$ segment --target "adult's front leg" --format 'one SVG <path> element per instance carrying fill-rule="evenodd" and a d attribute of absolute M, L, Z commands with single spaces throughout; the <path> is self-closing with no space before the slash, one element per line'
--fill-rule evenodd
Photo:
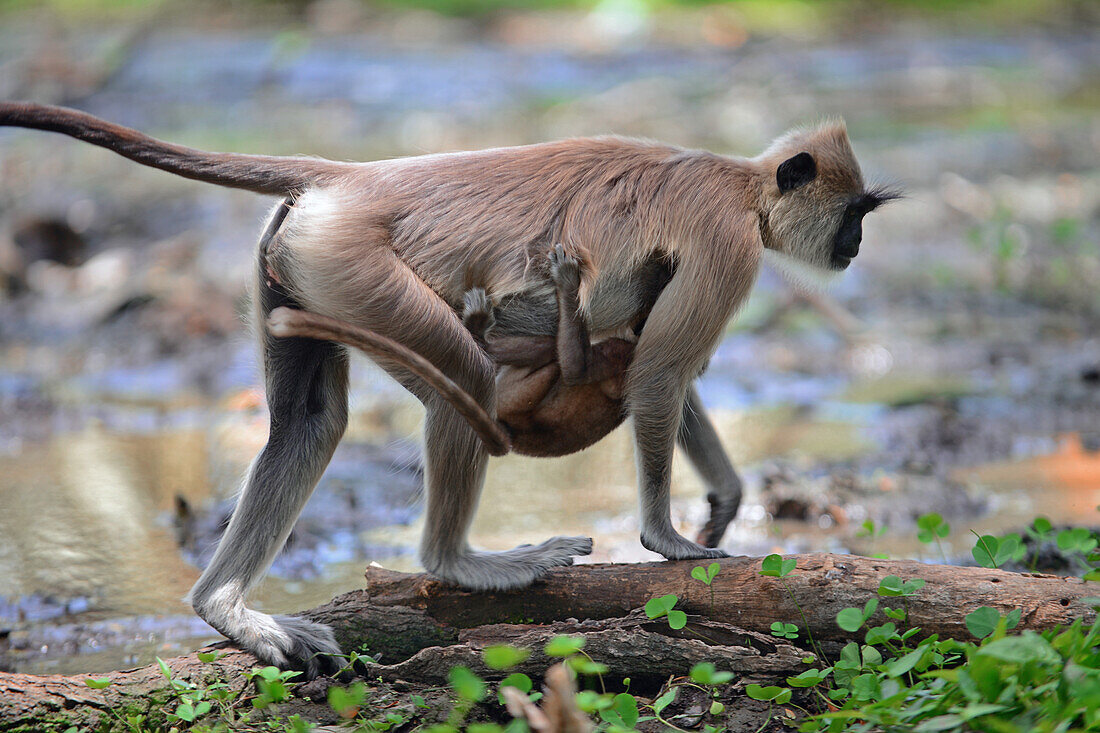
<path fill-rule="evenodd" d="M 670 499 L 672 458 L 688 384 L 679 384 L 670 379 L 663 384 L 651 382 L 644 386 L 636 382 L 627 390 L 642 389 L 642 393 L 631 393 L 630 406 L 634 421 L 635 452 L 639 482 L 641 522 L 641 542 L 643 546 L 671 560 L 726 557 L 725 552 L 700 545 L 680 535 L 672 525 Z"/>
<path fill-rule="evenodd" d="M 756 264 L 762 247 L 756 220 L 749 215 L 724 222 L 728 226 L 711 232 L 714 242 L 701 241 L 683 256 L 676 273 L 658 298 L 641 333 L 627 377 L 626 404 L 633 421 L 640 500 L 642 545 L 671 559 L 713 558 L 726 556 L 721 550 L 706 548 L 681 536 L 672 525 L 670 513 L 671 462 L 691 384 L 719 343 L 727 323 L 737 306 L 744 301 L 755 278 Z"/>
<path fill-rule="evenodd" d="M 692 379 L 707 354 L 666 348 L 673 333 L 681 330 L 667 304 L 658 301 L 638 343 L 632 365 L 628 373 L 626 401 L 633 423 L 641 518 L 641 543 L 648 549 L 671 559 L 723 558 L 726 553 L 702 546 L 681 536 L 672 525 L 670 510 L 671 466 L 675 445 Z"/>
<path fill-rule="evenodd" d="M 686 397 L 677 441 L 706 485 L 706 496 L 710 509 L 708 520 L 697 536 L 696 541 L 708 547 L 718 547 L 729 523 L 735 518 L 742 498 L 742 482 L 721 444 L 719 437 L 700 399 L 695 387 L 691 386 Z"/>

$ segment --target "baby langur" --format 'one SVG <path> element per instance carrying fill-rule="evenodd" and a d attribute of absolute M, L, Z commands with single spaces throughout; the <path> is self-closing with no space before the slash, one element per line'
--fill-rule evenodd
<path fill-rule="evenodd" d="M 530 456 L 560 456 L 580 450 L 597 442 L 622 423 L 627 414 L 623 399 L 626 374 L 637 342 L 654 303 L 674 274 L 670 262 L 659 259 L 644 268 L 636 286 L 644 304 L 635 322 L 628 325 L 628 338 L 612 337 L 591 344 L 583 313 L 579 310 L 579 292 L 584 263 L 557 244 L 550 252 L 550 275 L 556 286 L 558 325 L 555 337 L 525 337 L 493 334 L 493 307 L 483 289 L 475 288 L 465 293 L 463 322 L 501 367 L 497 377 L 497 418 L 508 430 L 514 451 Z M 717 547 L 740 505 L 740 481 L 692 390 L 681 426 L 680 444 L 708 486 L 709 517 L 695 540 L 706 547 Z"/>
<path fill-rule="evenodd" d="M 294 617 L 274 617 L 247 607 L 246 594 L 263 576 L 327 465 L 347 425 L 347 356 L 345 347 L 325 340 L 274 337 L 261 326 L 277 308 L 301 309 L 372 331 L 422 357 L 488 413 L 495 407 L 497 366 L 459 319 L 465 293 L 474 283 L 495 296 L 493 336 L 554 336 L 559 314 L 544 270 L 553 243 L 566 242 L 584 252 L 593 280 L 581 289 L 581 307 L 594 342 L 623 331 L 648 312 L 623 384 L 623 401 L 632 423 L 639 491 L 641 544 L 671 560 L 724 556 L 678 534 L 670 513 L 671 462 L 677 442 L 701 472 L 716 501 L 735 506 L 741 489 L 692 384 L 716 349 L 729 321 L 752 290 L 765 250 L 792 267 L 835 273 L 847 268 L 860 249 L 863 217 L 894 195 L 866 185 L 842 122 L 791 131 L 752 159 L 647 142 L 609 137 L 361 163 L 207 152 L 161 141 L 75 110 L 30 103 L 0 102 L 0 124 L 58 132 L 101 146 L 141 164 L 204 182 L 287 198 L 270 220 L 271 247 L 261 247 L 254 271 L 254 318 L 261 335 L 271 434 L 252 466 L 219 548 L 189 595 L 196 612 L 219 631 L 267 663 L 304 668 L 311 674 L 337 667 L 332 629 Z M 516 589 L 592 550 L 587 537 L 560 537 L 502 552 L 477 552 L 467 540 L 490 454 L 462 411 L 402 358 L 382 356 L 374 359 L 425 404 L 424 461 L 426 512 L 419 557 L 430 574 L 474 590 Z M 643 272 L 656 260 L 676 263 L 674 274 L 654 302 L 646 299 Z"/>
<path fill-rule="evenodd" d="M 592 345 L 579 303 L 582 263 L 558 244 L 550 251 L 550 274 L 554 284 L 559 313 L 557 331 L 554 337 L 509 336 L 494 333 L 493 307 L 483 289 L 472 289 L 464 295 L 463 322 L 501 368 L 497 378 L 497 418 L 510 433 L 513 451 L 532 456 L 564 456 L 592 445 L 622 423 L 626 415 L 623 403 L 623 391 L 626 372 L 632 358 L 636 336 L 644 323 L 644 318 L 630 330 L 634 339 L 611 337 Z M 670 277 L 670 273 L 655 292 L 653 300 Z"/>

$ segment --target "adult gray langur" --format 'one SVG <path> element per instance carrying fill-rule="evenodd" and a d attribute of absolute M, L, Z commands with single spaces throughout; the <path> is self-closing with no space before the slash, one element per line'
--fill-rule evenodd
<path fill-rule="evenodd" d="M 109 149 L 132 160 L 195 180 L 285 197 L 268 223 L 255 271 L 255 318 L 260 326 L 271 427 L 268 442 L 252 464 L 230 523 L 211 562 L 189 595 L 196 612 L 216 629 L 267 663 L 303 668 L 311 674 L 336 669 L 339 649 L 329 628 L 296 617 L 273 617 L 246 607 L 246 593 L 265 573 L 326 466 L 347 425 L 347 361 L 346 347 L 331 341 L 273 335 L 262 326 L 275 308 L 301 309 L 379 335 L 422 357 L 491 417 L 495 411 L 497 365 L 460 318 L 467 292 L 479 288 L 494 302 L 494 335 L 544 337 L 557 333 L 559 312 L 548 256 L 556 243 L 582 253 L 586 271 L 577 288 L 577 309 L 593 342 L 621 334 L 644 318 L 622 386 L 622 402 L 633 421 L 643 546 L 670 559 L 723 557 L 724 552 L 689 541 L 674 530 L 670 516 L 671 461 L 677 438 L 707 482 L 712 503 L 736 511 L 741 486 L 691 385 L 717 346 L 729 320 L 748 295 L 766 250 L 781 261 L 827 273 L 844 270 L 860 250 L 862 218 L 895 194 L 866 187 L 842 122 L 788 132 L 756 158 L 738 158 L 615 137 L 567 140 L 527 146 L 361 163 L 203 152 L 163 142 L 77 111 L 34 103 L 0 103 L 0 124 L 59 132 Z M 466 539 L 485 474 L 489 450 L 452 401 L 397 353 L 376 353 L 375 360 L 425 404 L 426 521 L 419 555 L 428 572 L 471 589 L 516 589 L 592 550 L 589 537 L 561 537 L 503 552 L 475 552 Z M 641 285 L 655 262 L 675 265 L 654 301 Z"/>

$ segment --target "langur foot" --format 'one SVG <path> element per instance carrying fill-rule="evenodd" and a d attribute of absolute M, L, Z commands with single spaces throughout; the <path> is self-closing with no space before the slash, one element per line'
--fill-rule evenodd
<path fill-rule="evenodd" d="M 554 245 L 549 254 L 550 268 L 550 275 L 556 286 L 564 292 L 574 292 L 579 288 L 581 276 L 581 267 L 579 259 L 566 252 L 562 244 L 558 243 Z"/>
<path fill-rule="evenodd" d="M 711 496 L 707 497 L 710 507 L 710 513 L 707 521 L 700 531 L 696 538 L 696 542 L 706 547 L 713 548 L 719 545 L 729 524 L 736 516 L 740 503 L 740 494 L 734 499 L 723 499 Z"/>
<path fill-rule="evenodd" d="M 276 616 L 274 618 L 288 638 L 288 644 L 282 652 L 283 662 L 269 661 L 277 667 L 303 670 L 305 679 L 312 679 L 319 676 L 332 676 L 338 673 L 345 663 L 342 652 L 334 637 L 332 629 L 328 626 L 292 616 Z"/>
<path fill-rule="evenodd" d="M 286 669 L 301 670 L 305 679 L 335 675 L 344 665 L 344 659 L 330 627 L 298 617 L 288 616 L 265 617 L 261 614 L 256 614 L 256 621 L 264 620 L 256 626 L 265 627 L 246 630 L 239 638 L 229 637 L 236 645 L 254 655 L 263 663 Z"/>
<path fill-rule="evenodd" d="M 193 604 L 198 615 L 226 636 L 237 647 L 254 655 L 261 663 L 285 669 L 302 670 L 308 679 L 323 675 L 331 675 L 340 670 L 344 662 L 341 649 L 336 642 L 331 627 L 298 617 L 288 616 L 275 617 L 244 607 L 242 598 L 221 599 L 207 597 Z"/>
<path fill-rule="evenodd" d="M 585 537 L 555 537 L 537 545 L 524 545 L 504 552 L 470 552 L 435 563 L 425 559 L 424 564 L 431 574 L 471 590 L 482 591 L 496 591 L 516 589 L 529 585 L 551 568 L 572 565 L 575 556 L 588 555 L 592 550 L 592 539 Z"/>
<path fill-rule="evenodd" d="M 670 530 L 659 534 L 641 534 L 641 544 L 647 549 L 660 554 L 669 560 L 700 559 L 716 559 L 730 556 L 721 550 L 705 547 L 691 541 Z"/>

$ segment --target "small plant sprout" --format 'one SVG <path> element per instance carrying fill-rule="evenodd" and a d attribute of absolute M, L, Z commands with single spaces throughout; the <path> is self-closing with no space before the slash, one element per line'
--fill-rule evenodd
<path fill-rule="evenodd" d="M 530 656 L 530 651 L 507 645 L 490 645 L 483 650 L 483 659 L 487 667 L 496 670 L 505 670 L 520 664 Z"/>
<path fill-rule="evenodd" d="M 1003 619 L 1005 631 L 1015 628 L 1018 624 L 1022 614 L 1021 609 L 1015 609 L 1004 617 L 994 608 L 983 606 L 966 615 L 965 622 L 968 631 L 978 639 L 985 639 L 995 632 Z"/>
<path fill-rule="evenodd" d="M 1077 552 L 1081 554 L 1088 554 L 1097 548 L 1098 542 L 1091 530 L 1085 527 L 1076 527 L 1060 531 L 1057 536 L 1057 541 L 1059 548 L 1068 551 Z"/>
<path fill-rule="evenodd" d="M 451 669 L 448 678 L 451 687 L 461 700 L 473 703 L 479 702 L 484 698 L 486 691 L 486 683 L 468 668 L 463 666 L 457 666 Z"/>
<path fill-rule="evenodd" d="M 789 585 L 784 579 L 794 571 L 798 562 L 793 558 L 783 558 L 777 554 L 770 554 L 763 559 L 759 574 L 766 577 L 776 577 L 783 586 L 802 619 L 808 640 L 819 658 L 824 659 L 824 654 L 814 638 L 808 621 L 802 608 L 795 597 Z"/>
<path fill-rule="evenodd" d="M 1008 562 L 1022 560 L 1026 551 L 1019 534 L 1011 533 L 999 538 L 992 535 L 979 535 L 972 531 L 977 539 L 971 551 L 973 558 L 980 566 L 988 568 L 998 568 Z"/>
<path fill-rule="evenodd" d="M 327 700 L 330 706 L 338 715 L 347 720 L 354 719 L 359 713 L 366 699 L 367 694 L 365 685 L 361 682 L 357 682 L 347 687 L 342 687 L 335 685 L 329 688 L 327 692 Z"/>
<path fill-rule="evenodd" d="M 792 693 L 790 689 L 776 686 L 763 686 L 756 684 L 751 684 L 746 686 L 746 694 L 751 698 L 757 700 L 773 702 L 779 704 L 784 704 L 790 701 Z"/>
<path fill-rule="evenodd" d="M 602 720 L 617 729 L 627 731 L 633 731 L 637 723 L 649 719 L 640 717 L 637 701 L 635 697 L 628 693 L 619 693 L 613 697 L 609 706 L 599 709 L 599 715 Z"/>
<path fill-rule="evenodd" d="M 702 662 L 693 666 L 689 676 L 692 681 L 705 686 L 714 686 L 729 683 L 733 678 L 733 674 L 729 672 L 717 670 L 714 664 L 709 662 Z"/>
<path fill-rule="evenodd" d="M 559 635 L 550 640 L 544 647 L 544 652 L 547 656 L 563 658 L 567 658 L 581 651 L 585 645 L 585 640 L 582 636 Z"/>
<path fill-rule="evenodd" d="M 745 694 L 752 699 L 761 701 L 765 701 L 769 703 L 769 711 L 768 718 L 759 730 L 764 730 L 771 721 L 774 716 L 774 711 L 775 705 L 782 705 L 791 702 L 792 692 L 789 688 L 776 686 L 762 686 L 758 684 L 750 684 L 745 687 Z"/>
<path fill-rule="evenodd" d="M 687 616 L 685 612 L 674 608 L 679 599 L 676 595 L 670 594 L 652 599 L 646 602 L 644 611 L 649 619 L 657 619 L 666 616 L 669 627 L 675 630 L 683 629 L 687 622 Z"/>
<path fill-rule="evenodd" d="M 1098 543 L 1091 530 L 1085 527 L 1066 528 L 1058 532 L 1056 540 L 1058 548 L 1064 552 L 1078 554 L 1084 556 L 1096 550 Z"/>
<path fill-rule="evenodd" d="M 882 597 L 910 597 L 914 595 L 926 585 L 926 581 L 922 579 L 916 578 L 903 581 L 899 576 L 893 575 L 887 575 L 880 582 L 878 590 L 878 594 Z"/>
<path fill-rule="evenodd" d="M 908 599 L 913 596 L 926 585 L 926 581 L 918 578 L 903 580 L 898 576 L 888 575 L 881 579 L 877 592 L 881 598 L 901 598 L 905 609 L 895 609 L 884 606 L 882 610 L 887 617 L 900 622 L 907 622 L 909 611 Z"/>
<path fill-rule="evenodd" d="M 800 688 L 807 688 L 816 686 L 824 682 L 831 672 L 831 668 L 827 670 L 811 669 L 803 672 L 796 676 L 788 677 L 787 682 L 791 687 Z"/>
<path fill-rule="evenodd" d="M 779 554 L 770 554 L 763 559 L 761 569 L 758 573 L 763 576 L 770 577 L 783 578 L 790 574 L 797 567 L 797 561 L 793 558 L 784 559 Z"/>
<path fill-rule="evenodd" d="M 483 651 L 483 659 L 487 667 L 496 670 L 507 670 L 525 661 L 530 655 L 530 651 L 507 645 L 494 645 L 486 647 Z M 521 673 L 513 673 L 504 678 L 498 685 L 498 699 L 501 704 L 505 704 L 503 688 L 512 686 L 527 695 L 530 701 L 535 702 L 542 697 L 542 693 L 531 694 L 533 682 L 528 675 Z M 572 637 L 564 637 L 570 641 L 562 644 L 562 649 L 579 649 Z"/>
<path fill-rule="evenodd" d="M 733 680 L 733 674 L 725 671 L 718 671 L 713 663 L 703 662 L 693 666 L 689 675 L 690 680 L 708 690 L 711 701 L 708 711 L 710 715 L 719 715 L 724 711 L 725 705 L 717 699 L 719 693 L 717 687 Z"/>
<path fill-rule="evenodd" d="M 487 683 L 465 666 L 455 666 L 450 669 L 448 679 L 454 698 L 454 702 L 445 723 L 441 725 L 433 726 L 428 730 L 443 731 L 453 731 L 457 733 L 473 706 L 480 702 L 485 698 L 487 691 Z"/>
<path fill-rule="evenodd" d="M 260 709 L 286 701 L 290 696 L 290 680 L 299 675 L 297 671 L 283 671 L 273 666 L 269 666 L 253 670 L 244 674 L 256 684 L 259 694 L 251 703 L 255 708 Z"/>
<path fill-rule="evenodd" d="M 944 562 L 948 564 L 948 559 L 941 540 L 950 534 L 950 526 L 939 513 L 925 513 L 917 519 L 918 540 L 925 544 L 935 543 Z"/>
<path fill-rule="evenodd" d="M 1051 541 L 1054 537 L 1053 527 L 1050 521 L 1045 517 L 1040 516 L 1035 518 L 1030 526 L 1026 528 L 1025 532 L 1031 540 L 1034 547 L 1033 553 L 1028 565 L 1029 571 L 1035 572 L 1037 567 L 1041 548 L 1044 543 Z"/>
<path fill-rule="evenodd" d="M 655 719 L 674 730 L 681 730 L 662 717 L 663 712 L 675 699 L 677 695 L 679 686 L 675 684 L 655 699 L 651 706 Z"/>
<path fill-rule="evenodd" d="M 874 598 L 867 601 L 867 602 L 862 610 L 854 607 L 845 608 L 838 612 L 836 619 L 839 627 L 846 632 L 853 633 L 857 631 L 864 625 L 877 609 L 878 605 L 878 600 Z"/>
<path fill-rule="evenodd" d="M 536 702 L 542 697 L 542 692 L 536 692 L 532 693 L 533 686 L 533 682 L 528 675 L 521 673 L 514 673 L 504 678 L 499 684 L 498 689 L 498 700 L 501 705 L 507 704 L 502 690 L 507 687 L 512 687 L 527 695 L 529 701 Z"/>
<path fill-rule="evenodd" d="M 692 569 L 691 576 L 695 579 L 709 586 L 720 571 L 720 566 L 718 562 L 713 562 L 706 566 L 697 566 Z"/>
<path fill-rule="evenodd" d="M 718 562 L 713 562 L 706 566 L 697 566 L 692 569 L 691 573 L 691 577 L 703 583 L 709 587 L 711 606 L 714 607 L 714 589 L 712 585 L 713 580 L 718 574 L 720 570 L 720 566 Z"/>
<path fill-rule="evenodd" d="M 888 529 L 884 526 L 878 526 L 871 518 L 863 521 L 860 528 L 856 533 L 856 538 L 870 540 L 869 552 L 871 557 L 883 559 L 888 559 L 887 553 L 875 553 L 874 550 L 877 538 L 883 535 Z"/>
<path fill-rule="evenodd" d="M 798 626 L 794 624 L 776 621 L 771 623 L 770 628 L 771 635 L 779 638 L 792 639 L 797 639 L 799 634 Z"/>
<path fill-rule="evenodd" d="M 548 656 L 562 658 L 566 665 L 577 674 L 588 674 L 597 676 L 600 682 L 601 688 L 605 687 L 601 676 L 609 671 L 607 665 L 596 661 L 583 651 L 585 644 L 585 638 L 578 636 L 560 635 L 551 640 L 544 648 L 544 653 Z"/>

